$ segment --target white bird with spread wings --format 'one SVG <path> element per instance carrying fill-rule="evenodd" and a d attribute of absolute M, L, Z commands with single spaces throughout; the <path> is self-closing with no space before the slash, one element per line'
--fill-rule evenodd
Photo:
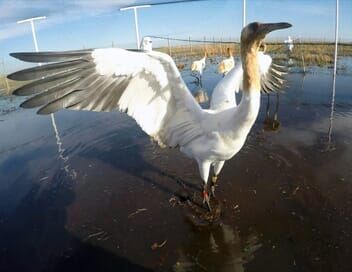
<path fill-rule="evenodd" d="M 223 78 L 216 87 L 212 96 L 210 109 L 202 109 L 192 96 L 174 62 L 169 55 L 154 51 L 127 50 L 115 48 L 62 52 L 15 53 L 10 55 L 23 61 L 48 64 L 16 72 L 8 76 L 11 80 L 32 81 L 14 91 L 16 95 L 33 96 L 20 105 L 25 108 L 41 107 L 38 114 L 50 114 L 62 109 L 101 111 L 110 111 L 119 110 L 134 118 L 143 130 L 162 146 L 177 147 L 184 153 L 198 163 L 200 175 L 203 181 L 203 198 L 209 209 L 208 179 L 211 166 L 215 167 L 211 185 L 211 192 L 214 193 L 215 183 L 225 161 L 231 159 L 242 147 L 252 126 L 257 118 L 260 104 L 260 90 L 268 91 L 282 87 L 283 81 L 279 66 L 272 65 L 270 57 L 258 51 L 266 34 L 274 30 L 290 27 L 289 23 L 277 23 L 271 24 L 251 23 L 241 31 L 241 62 Z M 234 92 L 240 88 L 243 92 L 241 102 L 237 106 Z"/>

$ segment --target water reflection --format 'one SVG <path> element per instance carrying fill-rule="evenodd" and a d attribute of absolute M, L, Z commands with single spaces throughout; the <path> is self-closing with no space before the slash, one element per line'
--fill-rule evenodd
<path fill-rule="evenodd" d="M 194 96 L 196 101 L 201 104 L 203 103 L 207 103 L 209 100 L 209 98 L 207 92 L 201 88 L 195 92 Z"/>
<path fill-rule="evenodd" d="M 334 118 L 335 104 L 336 86 L 336 73 L 333 73 L 332 90 L 331 96 L 330 115 L 329 120 L 328 139 L 326 151 L 333 151 L 335 148 L 332 142 L 333 123 Z"/>
<path fill-rule="evenodd" d="M 56 143 L 58 148 L 58 155 L 59 159 L 63 162 L 63 169 L 67 174 L 67 175 L 73 179 L 76 179 L 77 175 L 76 171 L 70 166 L 69 161 L 69 156 L 64 156 L 64 152 L 65 150 L 62 146 L 62 141 L 57 127 L 55 118 L 53 114 L 50 115 L 51 119 L 52 125 L 54 129 L 56 139 Z"/>
<path fill-rule="evenodd" d="M 276 100 L 274 112 L 270 113 L 271 104 L 270 101 L 271 94 L 267 94 L 267 98 L 266 113 L 265 118 L 263 123 L 264 125 L 263 129 L 265 130 L 263 131 L 270 131 L 274 132 L 279 130 L 281 124 L 279 120 L 278 119 L 278 115 L 280 99 L 279 93 L 276 93 Z"/>
<path fill-rule="evenodd" d="M 245 238 L 241 238 L 239 230 L 223 223 L 220 227 L 213 230 L 196 230 L 193 235 L 188 244 L 179 251 L 179 257 L 172 270 L 176 272 L 191 271 L 221 271 L 244 272 L 244 265 L 254 258 L 254 253 L 263 246 L 259 242 L 258 236 L 254 231 Z"/>

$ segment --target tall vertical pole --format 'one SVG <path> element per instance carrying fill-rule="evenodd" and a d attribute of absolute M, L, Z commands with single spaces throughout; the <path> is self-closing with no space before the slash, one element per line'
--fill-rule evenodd
<path fill-rule="evenodd" d="M 135 28 L 136 36 L 137 48 L 140 49 L 140 45 L 139 30 L 138 23 L 137 8 L 135 7 L 133 8 L 134 12 L 134 16 Z"/>
<path fill-rule="evenodd" d="M 328 145 L 327 149 L 332 151 L 333 147 L 331 146 L 332 142 L 333 121 L 334 115 L 335 105 L 336 85 L 337 62 L 338 39 L 339 21 L 339 0 L 336 0 L 336 7 L 335 28 L 335 44 L 334 61 L 333 82 L 332 91 L 331 104 L 330 121 L 328 133 Z"/>
<path fill-rule="evenodd" d="M 246 0 L 243 0 L 243 13 L 242 20 L 243 18 L 242 25 L 244 28 L 246 24 Z"/>
<path fill-rule="evenodd" d="M 337 67 L 337 61 L 338 43 L 339 25 L 339 0 L 336 0 L 336 9 L 335 26 L 335 44 L 334 61 L 334 75 L 336 75 Z"/>
<path fill-rule="evenodd" d="M 35 51 L 38 52 L 39 50 L 36 36 L 34 24 L 33 20 L 30 20 L 31 27 L 33 40 L 34 41 Z"/>
<path fill-rule="evenodd" d="M 38 52 L 39 50 L 36 34 L 35 29 L 34 22 L 35 20 L 46 19 L 46 17 L 44 16 L 40 17 L 37 17 L 24 20 L 16 22 L 19 24 L 26 22 L 30 22 L 32 34 L 33 41 L 34 43 L 35 51 Z M 52 125 L 53 126 L 56 137 L 59 137 L 54 114 L 52 114 L 54 113 L 50 114 Z M 41 63 L 38 63 L 38 66 L 41 66 Z"/>
<path fill-rule="evenodd" d="M 140 49 L 140 38 L 138 22 L 138 18 L 137 9 L 142 8 L 152 7 L 150 6 L 152 5 L 141 5 L 139 6 L 131 6 L 123 8 L 120 8 L 120 11 L 123 11 L 133 9 L 134 13 L 134 17 L 135 29 L 136 37 L 137 49 Z"/>

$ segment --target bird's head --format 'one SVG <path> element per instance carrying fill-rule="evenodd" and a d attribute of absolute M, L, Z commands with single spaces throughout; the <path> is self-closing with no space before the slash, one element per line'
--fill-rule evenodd
<path fill-rule="evenodd" d="M 246 49 L 249 50 L 255 50 L 256 53 L 259 49 L 261 44 L 265 38 L 267 34 L 271 32 L 276 30 L 288 28 L 292 26 L 291 24 L 285 22 L 275 23 L 265 23 L 253 22 L 244 27 L 241 33 L 241 47 Z"/>
<path fill-rule="evenodd" d="M 141 45 L 141 49 L 144 50 L 148 51 L 152 51 L 152 39 L 149 37 L 144 37 L 142 40 Z"/>

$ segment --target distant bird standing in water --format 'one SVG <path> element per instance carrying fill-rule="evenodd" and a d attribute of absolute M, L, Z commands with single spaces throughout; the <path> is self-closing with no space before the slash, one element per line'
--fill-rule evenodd
<path fill-rule="evenodd" d="M 13 57 L 29 62 L 49 63 L 13 73 L 8 76 L 9 79 L 25 81 L 31 81 L 15 90 L 14 94 L 23 96 L 34 95 L 20 105 L 24 108 L 40 107 L 38 114 L 50 114 L 62 109 L 101 111 L 110 111 L 119 110 L 134 118 L 141 128 L 161 146 L 179 147 L 181 152 L 196 160 L 203 183 L 203 202 L 211 209 L 208 191 L 208 179 L 211 166 L 213 166 L 215 174 L 212 179 L 211 192 L 214 193 L 216 180 L 225 162 L 237 154 L 244 144 L 248 134 L 258 115 L 260 104 L 260 92 L 262 88 L 266 91 L 283 85 L 280 76 L 269 62 L 263 68 L 258 52 L 261 43 L 269 32 L 290 27 L 288 23 L 261 24 L 256 22 L 246 26 L 241 32 L 241 53 L 242 65 L 231 70 L 218 84 L 214 90 L 210 110 L 201 109 L 184 82 L 172 58 L 166 54 L 154 51 L 133 51 L 116 48 L 109 48 L 59 52 L 11 53 Z M 240 105 L 236 105 L 234 91 L 242 86 L 243 93 Z"/>
<path fill-rule="evenodd" d="M 206 65 L 207 52 L 205 52 L 203 58 L 199 60 L 195 61 L 191 64 L 191 72 L 195 74 L 199 84 L 202 85 L 202 74 L 204 69 Z"/>
<path fill-rule="evenodd" d="M 222 60 L 218 66 L 218 72 L 224 76 L 235 66 L 235 61 L 230 48 L 227 48 L 227 50 L 228 58 Z"/>
<path fill-rule="evenodd" d="M 287 49 L 290 51 L 288 52 L 292 52 L 293 48 L 294 47 L 292 38 L 289 36 L 288 35 L 288 39 L 283 42 L 287 45 Z"/>
<path fill-rule="evenodd" d="M 143 37 L 143 39 L 142 39 L 140 48 L 143 50 L 148 51 L 152 51 L 152 40 L 151 38 L 146 36 L 147 37 Z"/>

